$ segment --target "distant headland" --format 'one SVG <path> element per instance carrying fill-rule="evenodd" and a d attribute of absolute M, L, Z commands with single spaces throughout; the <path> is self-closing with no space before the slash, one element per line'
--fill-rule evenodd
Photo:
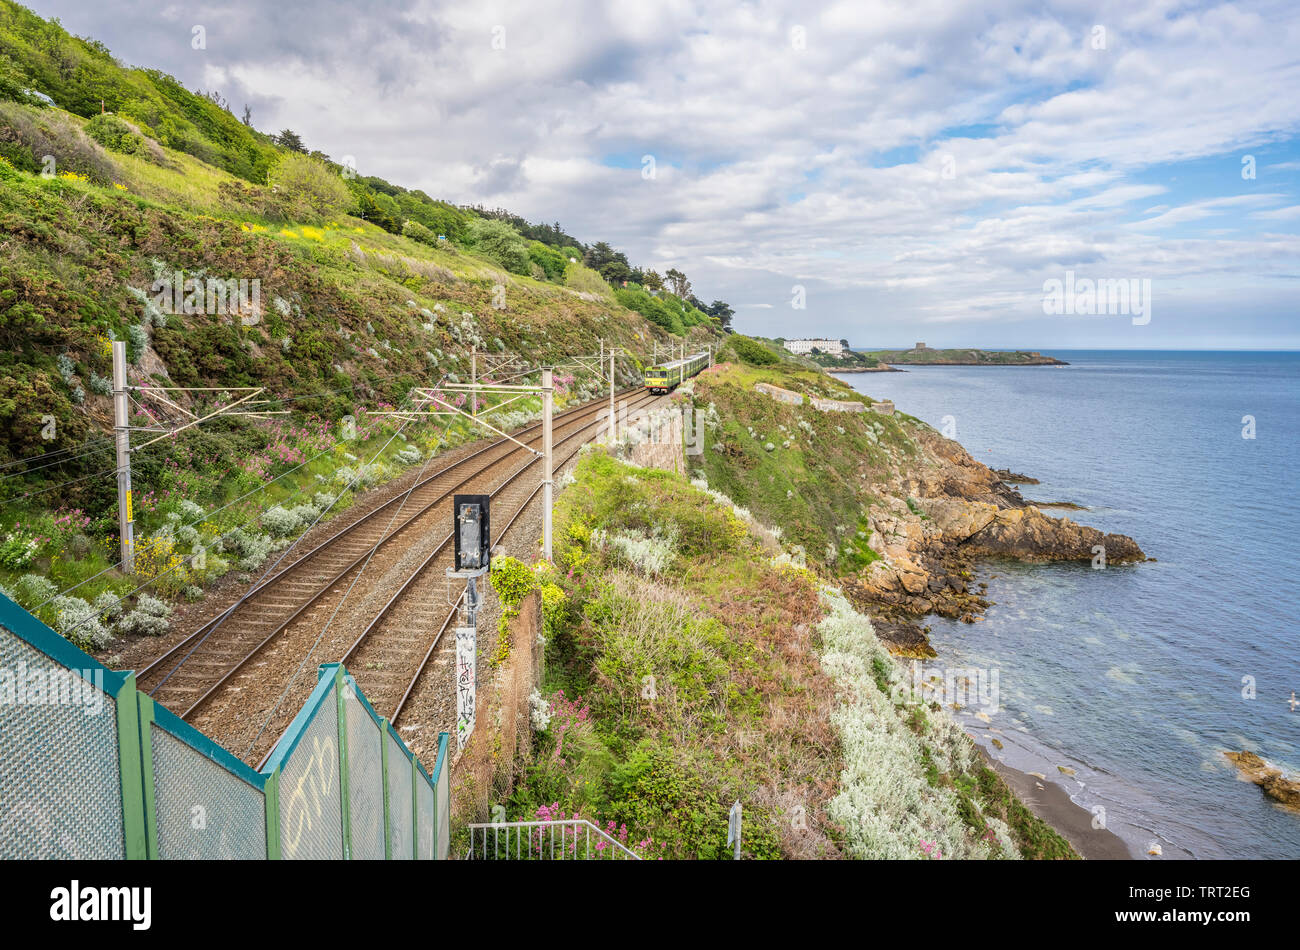
<path fill-rule="evenodd" d="M 843 366 L 826 365 L 831 372 L 896 371 L 901 366 L 941 365 L 967 366 L 1065 366 L 1066 362 L 1036 351 L 1003 351 L 972 348 L 935 349 L 919 342 L 912 350 L 853 351 L 851 355 L 857 359 L 842 359 Z"/>

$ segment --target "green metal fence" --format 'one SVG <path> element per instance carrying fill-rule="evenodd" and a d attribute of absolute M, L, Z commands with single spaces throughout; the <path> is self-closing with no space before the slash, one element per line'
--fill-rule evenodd
<path fill-rule="evenodd" d="M 449 841 L 448 734 L 440 734 L 436 764 L 430 777 L 388 721 L 377 715 L 347 671 L 339 663 L 320 666 L 318 684 L 260 771 L 254 770 L 136 688 L 134 674 L 110 671 L 0 594 L 0 858 L 446 859 Z"/>

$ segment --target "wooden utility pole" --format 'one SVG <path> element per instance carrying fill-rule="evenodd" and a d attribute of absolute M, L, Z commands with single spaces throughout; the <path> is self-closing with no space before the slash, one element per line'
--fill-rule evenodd
<path fill-rule="evenodd" d="M 549 562 L 552 558 L 552 517 L 553 495 L 552 419 L 553 407 L 553 375 L 551 369 L 542 369 L 543 475 L 543 558 Z"/>
<path fill-rule="evenodd" d="M 611 348 L 609 355 L 609 402 L 610 436 L 611 446 L 617 442 L 617 431 L 615 411 L 615 351 Z"/>
<path fill-rule="evenodd" d="M 128 574 L 134 571 L 134 550 L 130 455 L 129 408 L 127 390 L 127 366 L 125 341 L 113 341 L 111 346 L 113 366 L 113 394 L 116 452 L 120 545 L 122 568 Z"/>

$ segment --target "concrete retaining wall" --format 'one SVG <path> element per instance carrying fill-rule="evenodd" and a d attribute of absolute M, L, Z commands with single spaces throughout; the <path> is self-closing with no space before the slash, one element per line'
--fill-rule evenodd
<path fill-rule="evenodd" d="M 867 411 L 867 406 L 861 402 L 853 401 L 842 401 L 810 397 L 810 401 L 813 407 L 821 411 L 831 411 L 860 413 Z"/>
<path fill-rule="evenodd" d="M 795 405 L 802 405 L 804 396 L 802 394 L 766 383 L 758 383 L 754 385 L 757 391 L 783 402 Z"/>

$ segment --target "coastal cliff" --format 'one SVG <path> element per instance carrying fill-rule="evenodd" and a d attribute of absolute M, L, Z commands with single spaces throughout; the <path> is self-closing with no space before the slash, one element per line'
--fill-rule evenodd
<path fill-rule="evenodd" d="M 972 582 L 975 559 L 997 557 L 1031 562 L 1082 561 L 1106 567 L 1146 560 L 1140 546 L 1129 536 L 1105 533 L 1067 518 L 1053 517 L 1025 498 L 1000 475 L 973 458 L 962 446 L 906 413 L 823 411 L 827 403 L 872 405 L 871 400 L 832 377 L 790 365 L 754 367 L 734 363 L 718 366 L 701 376 L 694 387 L 694 403 L 706 420 L 708 449 L 699 463 L 709 482 L 771 524 L 778 524 L 802 549 L 809 565 L 839 580 L 854 606 L 871 616 L 881 638 L 896 655 L 923 657 L 935 655 L 917 621 L 931 612 L 973 623 L 989 605 L 983 587 Z M 806 395 L 802 403 L 774 399 L 754 388 L 763 383 Z"/>
<path fill-rule="evenodd" d="M 1027 562 L 1086 561 L 1101 564 L 1122 564 L 1145 560 L 1145 555 L 1132 537 L 1108 534 L 1065 517 L 1055 518 L 1026 500 L 996 473 L 971 457 L 964 448 L 921 424 L 913 432 L 921 453 L 910 469 L 873 486 L 880 496 L 897 502 L 869 517 L 873 546 L 883 557 L 847 586 L 857 606 L 879 615 L 881 636 L 899 653 L 911 656 L 934 656 L 934 652 L 913 620 L 932 612 L 973 623 L 990 604 L 982 598 L 983 586 L 972 592 L 969 581 L 976 558 L 1003 557 Z"/>

